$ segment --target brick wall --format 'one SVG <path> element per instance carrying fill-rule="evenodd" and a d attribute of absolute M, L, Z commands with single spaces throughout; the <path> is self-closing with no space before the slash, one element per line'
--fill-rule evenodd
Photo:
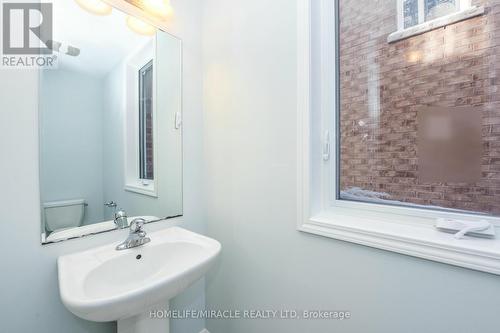
<path fill-rule="evenodd" d="M 396 0 L 380 0 L 362 1 L 340 0 L 341 19 L 340 32 L 341 136 L 341 190 L 354 187 L 391 194 L 391 199 L 411 203 L 469 210 L 500 215 L 500 94 L 498 90 L 500 70 L 500 12 L 500 0 L 488 1 L 480 0 L 473 3 L 485 6 L 486 14 L 390 44 L 386 36 L 396 30 Z M 418 179 L 417 125 L 417 111 L 423 106 L 477 106 L 483 121 L 483 139 L 482 178 L 475 184 L 420 183 Z"/>

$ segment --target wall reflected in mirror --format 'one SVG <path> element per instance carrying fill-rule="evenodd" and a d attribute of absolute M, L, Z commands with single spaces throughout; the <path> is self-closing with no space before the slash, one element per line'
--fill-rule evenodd
<path fill-rule="evenodd" d="M 159 29 L 148 30 L 132 29 L 127 21 L 127 15 L 114 8 L 105 15 L 97 15 L 85 10 L 74 1 L 55 1 L 53 5 L 54 17 L 54 29 L 52 47 L 58 58 L 58 68 L 41 70 L 39 94 L 41 218 L 42 243 L 54 242 L 115 229 L 115 214 L 125 212 L 128 222 L 135 217 L 143 217 L 149 221 L 182 215 L 182 143 L 180 123 L 181 113 L 181 41 Z"/>

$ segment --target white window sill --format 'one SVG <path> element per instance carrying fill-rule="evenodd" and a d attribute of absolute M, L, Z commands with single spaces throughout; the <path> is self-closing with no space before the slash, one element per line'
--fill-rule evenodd
<path fill-rule="evenodd" d="M 348 209 L 335 208 L 336 213 L 328 211 L 310 218 L 305 223 L 299 224 L 298 229 L 301 231 L 341 240 L 381 249 L 476 270 L 500 275 L 500 239 L 488 239 L 468 237 L 461 240 L 454 239 L 453 235 L 437 231 L 431 223 L 423 223 L 423 219 L 403 217 L 398 222 L 382 219 L 375 213 L 373 218 L 361 217 L 351 214 Z M 498 233 L 498 226 L 494 227 Z"/>
<path fill-rule="evenodd" d="M 141 183 L 129 183 L 125 185 L 124 189 L 127 191 L 136 193 L 156 198 L 158 197 L 157 193 L 155 189 L 155 185 L 152 181 L 152 183 L 145 185 Z"/>
<path fill-rule="evenodd" d="M 387 38 L 388 43 L 392 43 L 398 41 L 433 30 L 439 28 L 461 21 L 484 14 L 485 11 L 483 6 L 478 7 L 474 6 L 465 10 L 445 16 L 402 30 L 397 31 L 390 34 Z"/>

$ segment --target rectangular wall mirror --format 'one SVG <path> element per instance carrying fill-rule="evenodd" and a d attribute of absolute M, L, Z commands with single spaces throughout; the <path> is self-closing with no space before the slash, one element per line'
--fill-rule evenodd
<path fill-rule="evenodd" d="M 57 56 L 57 68 L 40 70 L 39 104 L 41 228 L 42 243 L 50 243 L 126 227 L 132 219 L 140 217 L 150 222 L 182 215 L 182 141 L 181 128 L 182 96 L 181 41 L 169 34 L 151 26 L 147 26 L 115 8 L 106 15 L 96 15 L 82 8 L 74 1 L 57 1 L 53 3 L 54 26 L 51 47 Z"/>

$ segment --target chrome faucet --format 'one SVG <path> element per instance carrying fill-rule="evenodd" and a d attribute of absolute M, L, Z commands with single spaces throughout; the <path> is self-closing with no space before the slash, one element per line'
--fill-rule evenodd
<path fill-rule="evenodd" d="M 148 237 L 146 237 L 146 231 L 142 229 L 147 221 L 141 218 L 137 218 L 132 221 L 130 225 L 130 233 L 127 239 L 116 247 L 116 250 L 121 251 L 119 250 L 124 250 L 133 248 L 138 247 L 150 242 L 152 240 Z"/>
<path fill-rule="evenodd" d="M 119 229 L 124 229 L 128 227 L 128 217 L 125 211 L 121 209 L 119 211 L 114 214 L 114 222 Z"/>

